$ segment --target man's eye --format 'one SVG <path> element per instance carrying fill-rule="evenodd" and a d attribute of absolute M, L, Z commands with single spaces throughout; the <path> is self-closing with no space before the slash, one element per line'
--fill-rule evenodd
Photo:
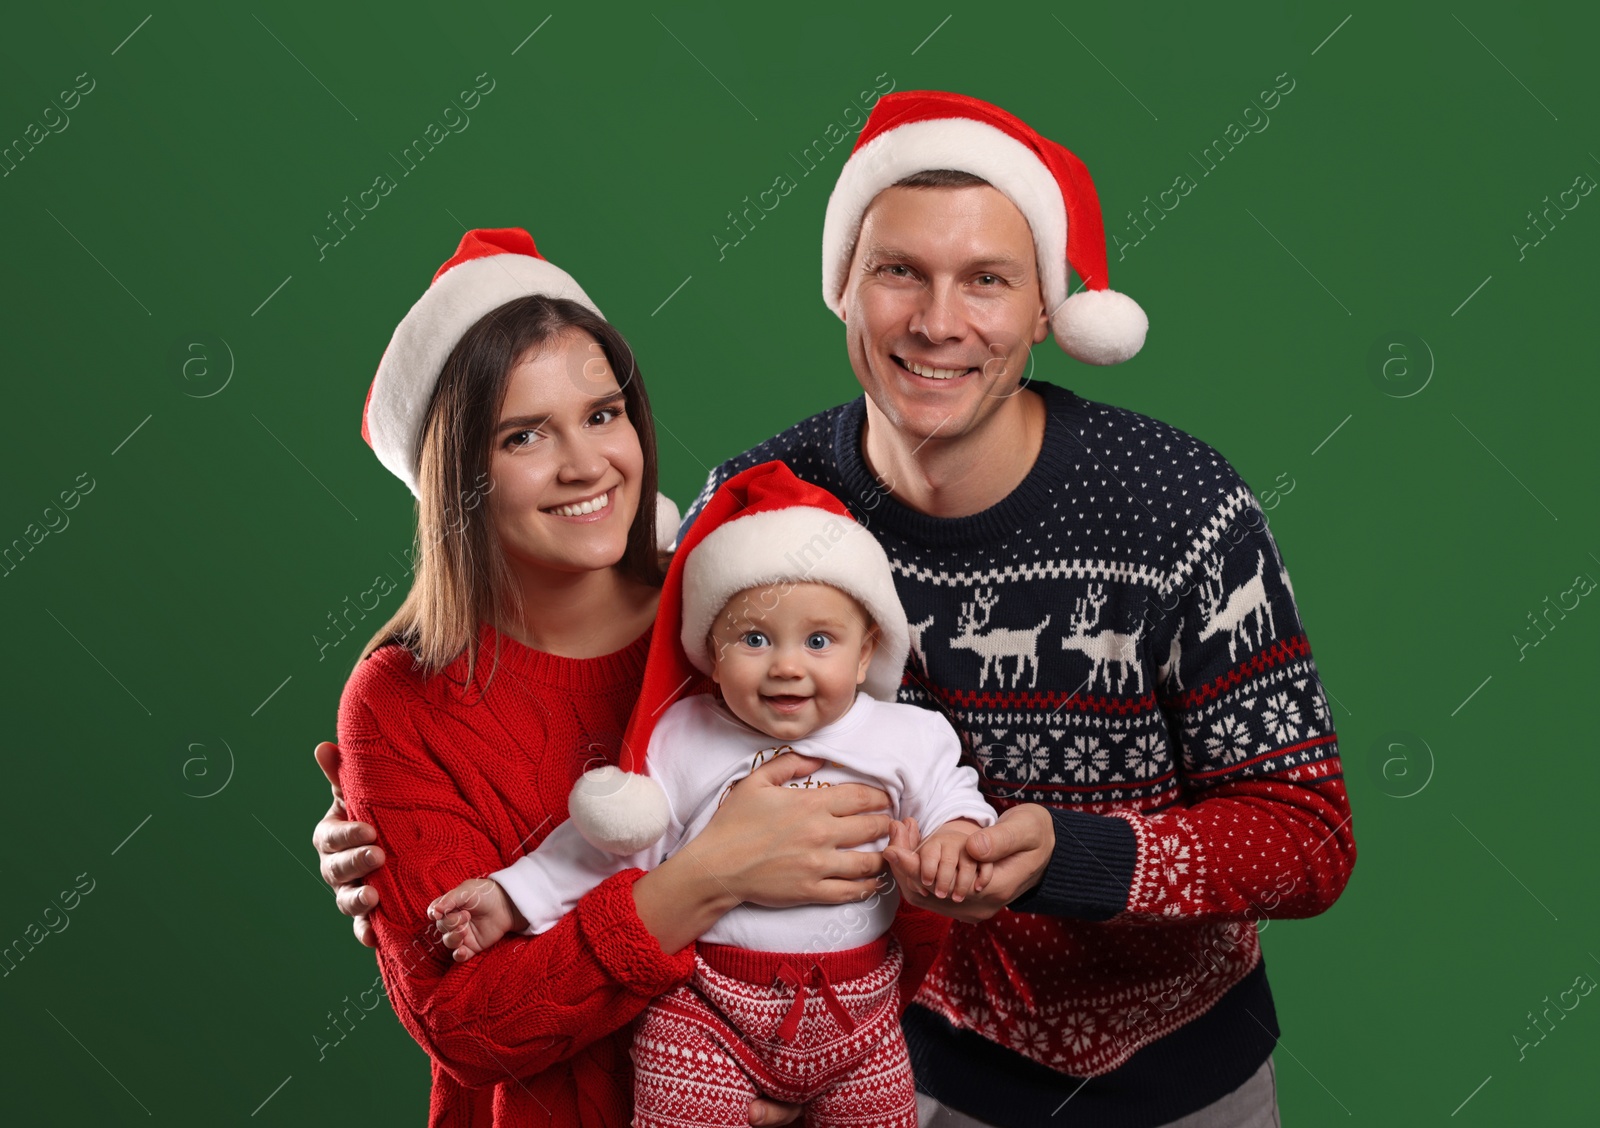
<path fill-rule="evenodd" d="M 883 272 L 894 277 L 908 277 L 910 273 L 909 268 L 902 264 L 890 264 L 880 268 Z"/>
<path fill-rule="evenodd" d="M 980 285 L 987 286 L 998 284 L 999 280 L 997 276 L 990 274 L 982 274 L 977 277 L 977 280 Z"/>
<path fill-rule="evenodd" d="M 817 632 L 810 635 L 807 640 L 806 644 L 809 649 L 816 650 L 821 650 L 826 648 L 830 644 L 831 640 L 829 636 L 823 633 Z"/>

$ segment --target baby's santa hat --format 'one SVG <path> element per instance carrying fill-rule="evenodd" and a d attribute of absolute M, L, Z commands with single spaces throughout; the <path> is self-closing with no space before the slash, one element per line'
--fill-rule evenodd
<path fill-rule="evenodd" d="M 618 765 L 593 769 L 578 779 L 569 798 L 569 816 L 589 843 L 614 854 L 632 854 L 660 838 L 670 820 L 666 799 L 658 784 L 648 776 L 647 752 L 654 726 L 666 709 L 682 697 L 711 690 L 712 651 L 709 635 L 716 618 L 733 596 L 750 588 L 803 583 L 825 583 L 854 597 L 875 621 L 879 637 L 861 690 L 882 701 L 894 701 L 909 651 L 909 629 L 884 549 L 832 493 L 798 479 L 784 463 L 775 460 L 749 468 L 724 482 L 700 512 L 673 557 L 665 579 L 639 697 L 623 740 Z"/>
<path fill-rule="evenodd" d="M 382 464 L 403 481 L 414 496 L 419 496 L 418 478 L 424 420 L 446 360 L 470 328 L 490 312 L 514 300 L 534 295 L 572 300 L 603 317 L 596 305 L 568 273 L 541 256 L 531 235 L 522 228 L 473 229 L 464 233 L 454 255 L 436 270 L 430 286 L 399 322 L 381 359 L 363 409 L 361 433 Z M 672 542 L 680 518 L 671 500 L 657 495 L 657 542 L 664 548 Z"/>
<path fill-rule="evenodd" d="M 1055 339 L 1067 354 L 1087 363 L 1109 366 L 1129 359 L 1142 348 L 1149 319 L 1135 300 L 1109 289 L 1105 238 L 1097 193 L 1088 170 L 1079 157 L 1000 108 L 970 96 L 934 91 L 907 91 L 885 95 L 875 105 L 829 199 L 824 222 L 822 286 L 825 303 L 841 319 L 847 275 L 865 213 L 877 194 L 914 173 L 935 170 L 957 170 L 981 177 L 1010 199 L 1030 224 L 1046 307 Z M 1084 282 L 1081 292 L 1069 295 L 1068 264 Z"/>

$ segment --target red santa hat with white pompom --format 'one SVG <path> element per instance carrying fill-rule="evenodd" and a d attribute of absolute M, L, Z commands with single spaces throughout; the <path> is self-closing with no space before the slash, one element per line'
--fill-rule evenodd
<path fill-rule="evenodd" d="M 628 855 L 659 839 L 669 823 L 666 795 L 648 775 L 647 753 L 654 727 L 669 706 L 684 697 L 711 691 L 712 644 L 708 636 L 718 614 L 739 592 L 772 586 L 781 600 L 784 584 L 819 583 L 838 588 L 855 598 L 872 618 L 878 632 L 877 642 L 861 690 L 880 700 L 894 702 L 909 652 L 910 632 L 885 550 L 832 493 L 798 479 L 784 463 L 775 460 L 749 468 L 724 482 L 700 511 L 674 556 L 665 579 L 639 697 L 625 733 L 618 763 L 590 770 L 576 782 L 569 797 L 569 815 L 577 828 L 597 849 Z"/>
<path fill-rule="evenodd" d="M 1109 288 L 1104 232 L 1098 197 L 1086 166 L 1073 153 L 1000 108 L 970 96 L 934 91 L 909 91 L 890 94 L 876 102 L 830 198 L 824 222 L 822 283 L 825 304 L 842 319 L 846 278 L 865 213 L 877 194 L 916 172 L 953 169 L 981 177 L 1009 198 L 1028 221 L 1033 235 L 1043 295 L 1055 340 L 1070 356 L 1090 364 L 1111 365 L 1130 359 L 1142 348 L 1148 328 L 1148 318 L 1136 301 Z M 1068 264 L 1084 282 L 1082 291 L 1069 295 Z"/>

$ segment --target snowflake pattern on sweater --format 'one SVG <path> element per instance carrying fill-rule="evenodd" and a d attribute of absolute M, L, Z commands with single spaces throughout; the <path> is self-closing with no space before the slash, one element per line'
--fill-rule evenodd
<path fill-rule="evenodd" d="M 1036 382 L 1048 412 L 1042 451 L 1025 480 L 1002 502 L 969 518 L 935 519 L 899 504 L 861 458 L 864 399 L 816 415 L 714 470 L 684 528 L 723 479 L 774 457 L 841 499 L 884 545 L 912 628 L 913 646 L 900 700 L 947 710 L 975 753 L 983 793 L 997 809 L 1034 802 L 1052 810 L 1057 848 L 1042 883 L 984 925 L 958 924 L 916 1001 L 953 1022 L 1061 1072 L 1085 1078 L 1113 1070 L 1139 1049 L 1204 1012 L 1260 962 L 1254 919 L 1311 916 L 1332 905 L 1347 881 L 1356 854 L 1333 724 L 1281 557 L 1253 493 L 1219 452 L 1159 420 Z"/>

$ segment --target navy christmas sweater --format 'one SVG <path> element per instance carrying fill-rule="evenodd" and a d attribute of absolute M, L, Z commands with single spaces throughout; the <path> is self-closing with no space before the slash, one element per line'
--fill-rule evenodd
<path fill-rule="evenodd" d="M 900 700 L 945 710 L 974 752 L 983 791 L 997 810 L 1028 802 L 1051 809 L 1056 848 L 1042 883 L 984 924 L 957 924 L 905 1019 L 920 1086 L 952 1106 L 999 1125 L 1040 1123 L 1071 1094 L 1071 1113 L 1055 1123 L 1157 1125 L 1206 1105 L 1244 1082 L 1272 1050 L 1278 1031 L 1254 920 L 1315 916 L 1340 896 L 1354 864 L 1355 848 L 1332 720 L 1278 550 L 1254 495 L 1227 461 L 1208 445 L 1160 421 L 1035 381 L 1049 411 L 1041 451 L 1026 479 L 1000 503 L 967 518 L 934 518 L 899 504 L 861 457 L 864 398 L 818 414 L 715 469 L 684 527 L 726 477 L 772 458 L 839 497 L 886 548 L 914 640 Z"/>

